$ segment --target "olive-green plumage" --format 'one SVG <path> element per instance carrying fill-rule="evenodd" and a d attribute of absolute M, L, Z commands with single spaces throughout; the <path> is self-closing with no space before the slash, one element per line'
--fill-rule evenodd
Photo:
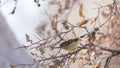
<path fill-rule="evenodd" d="M 79 39 L 77 38 L 73 39 L 70 39 L 61 43 L 60 46 L 60 47 L 64 49 L 64 50 L 71 51 L 77 48 Z"/>

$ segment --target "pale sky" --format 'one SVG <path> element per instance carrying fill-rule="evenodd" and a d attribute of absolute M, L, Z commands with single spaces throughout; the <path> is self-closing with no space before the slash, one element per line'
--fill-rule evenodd
<path fill-rule="evenodd" d="M 25 34 L 29 34 L 30 36 L 34 36 L 35 32 L 35 28 L 39 23 L 40 25 L 40 21 L 45 18 L 44 14 L 43 13 L 44 6 L 46 5 L 46 2 L 41 2 L 41 7 L 38 7 L 34 2 L 34 0 L 18 0 L 17 7 L 15 14 L 11 15 L 13 14 L 9 14 L 12 10 L 14 6 L 14 3 L 12 2 L 10 2 L 4 5 L 2 5 L 1 10 L 2 12 L 5 16 L 8 22 L 8 23 L 16 36 L 20 43 L 26 44 L 25 35 Z"/>

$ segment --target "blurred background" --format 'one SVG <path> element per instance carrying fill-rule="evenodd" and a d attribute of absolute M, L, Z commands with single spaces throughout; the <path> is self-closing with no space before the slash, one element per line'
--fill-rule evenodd
<path fill-rule="evenodd" d="M 55 14 L 54 10 L 56 10 L 57 9 L 52 6 L 48 6 L 50 5 L 48 3 L 52 0 L 47 0 L 43 1 L 41 0 L 40 3 L 40 8 L 37 3 L 34 3 L 34 0 L 18 0 L 17 3 L 17 4 L 13 1 L 13 2 L 10 0 L 1 0 L 0 9 L 1 14 L 2 12 L 3 17 L 1 15 L 1 20 L 5 20 L 10 27 L 12 31 L 15 36 L 15 37 L 13 35 L 9 35 L 9 31 L 8 33 L 5 40 L 7 39 L 7 40 L 11 40 L 12 37 L 16 38 L 17 38 L 18 43 L 15 39 L 12 40 L 12 42 L 16 41 L 14 42 L 17 42 L 12 44 L 14 48 L 24 44 L 25 45 L 29 45 L 28 41 L 27 43 L 26 40 L 26 36 L 25 36 L 26 34 L 30 36 L 31 39 L 35 41 L 36 39 L 35 37 L 36 29 L 39 25 L 43 24 L 45 20 L 46 21 L 49 20 L 47 15 L 45 14 L 44 10 L 46 9 L 52 13 L 50 14 Z M 99 4 L 103 5 L 111 3 L 112 0 L 108 1 L 108 0 L 107 1 L 95 0 L 97 1 L 93 0 L 81 0 L 79 1 L 84 2 L 84 7 L 83 12 L 84 10 L 83 14 L 84 14 L 86 19 L 92 19 L 96 17 L 98 12 L 97 8 L 96 10 L 95 8 L 99 6 L 98 5 L 97 3 L 101 3 Z M 17 59 L 21 60 L 21 62 L 25 63 L 26 62 L 22 60 L 27 59 L 26 58 L 29 60 L 31 59 L 31 57 L 29 55 L 23 57 L 25 58 L 21 58 L 21 56 L 26 54 L 27 53 L 21 50 L 15 51 L 16 53 L 11 52 L 9 55 L 9 48 L 6 43 L 5 45 L 7 46 L 4 49 L 0 51 L 0 55 L 1 54 L 5 55 L 3 56 L 2 57 L 6 56 L 5 57 L 4 60 L 11 62 L 13 62 L 14 65 L 17 61 L 15 60 Z M 72 10 L 70 14 L 69 19 L 68 21 L 73 24 L 76 25 L 81 19 L 78 12 L 79 10 L 79 4 L 81 3 L 76 3 L 75 7 Z M 11 14 L 11 13 L 13 10 L 15 6 L 16 4 L 16 9 L 14 14 Z M 90 26 L 90 23 L 88 23 L 87 26 Z M 0 47 L 1 48 L 3 48 L 2 44 Z M 0 31 L 2 34 L 6 34 L 4 33 L 3 33 Z M 6 52 L 1 52 L 4 51 L 5 51 L 6 49 Z M 1 60 L 1 56 L 0 57 L 0 62 Z M 18 57 L 19 58 L 14 58 L 14 57 Z M 0 63 L 1 66 L 3 64 L 1 63 Z M 1 68 L 6 68 L 4 67 L 0 67 Z M 91 29 L 93 28 L 89 27 L 87 28 L 91 28 Z M 77 35 L 77 31 L 76 29 L 76 33 Z M 4 16 L 5 19 L 3 19 Z M 82 33 L 83 32 L 79 33 L 82 34 Z M 67 37 L 70 38 L 70 36 Z M 9 41 L 8 44 L 10 44 Z M 104 20 L 103 18 L 102 21 Z M 1 43 L 1 38 L 0 41 Z M 18 46 L 15 45 L 17 44 Z M 10 39 L 8 39 L 9 37 Z M 10 58 L 9 56 L 10 54 Z M 6 58 L 7 56 L 7 60 Z M 30 59 L 27 58 L 30 57 L 28 58 L 30 58 Z M 64 20 L 64 17 L 63 18 Z M 4 40 L 4 37 L 3 38 Z M 19 59 L 20 58 L 22 59 Z M 74 68 L 74 65 L 73 66 Z"/>
<path fill-rule="evenodd" d="M 10 14 L 12 11 L 15 5 L 15 3 L 10 0 L 3 0 L 0 6 L 1 6 L 0 9 L 0 10 L 6 19 L 8 24 L 14 33 L 18 41 L 22 44 L 28 44 L 26 43 L 25 34 L 31 35 L 29 36 L 33 37 L 35 33 L 35 28 L 38 27 L 36 26 L 40 24 L 40 21 L 46 18 L 46 15 L 45 17 L 43 10 L 44 12 L 43 8 L 47 5 L 47 2 L 45 1 L 40 1 L 41 6 L 39 8 L 35 2 L 34 4 L 34 0 L 18 0 L 16 7 L 16 10 L 14 14 Z"/>

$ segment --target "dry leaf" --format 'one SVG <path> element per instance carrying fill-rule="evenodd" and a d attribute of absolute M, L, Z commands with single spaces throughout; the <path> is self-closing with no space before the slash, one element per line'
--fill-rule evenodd
<path fill-rule="evenodd" d="M 111 22 L 114 23 L 118 22 L 117 21 L 117 19 L 113 18 Z"/>
<path fill-rule="evenodd" d="M 102 11 L 102 16 L 106 18 L 109 16 L 109 11 Z"/>
<path fill-rule="evenodd" d="M 26 50 L 28 46 L 25 46 L 23 44 L 23 46 Z"/>
<path fill-rule="evenodd" d="M 62 23 L 63 26 L 66 30 L 69 29 L 69 24 L 68 26 L 67 21 L 66 21 Z"/>
<path fill-rule="evenodd" d="M 100 63 L 96 65 L 96 68 L 101 68 L 101 63 Z"/>
<path fill-rule="evenodd" d="M 55 14 L 54 18 L 58 19 L 59 17 L 59 15 L 57 14 Z"/>
<path fill-rule="evenodd" d="M 111 22 L 109 25 L 109 26 L 111 29 L 114 28 L 114 23 Z"/>
<path fill-rule="evenodd" d="M 81 3 L 79 9 L 79 16 L 84 17 L 83 14 L 83 3 Z"/>
<path fill-rule="evenodd" d="M 58 4 L 59 6 L 58 11 L 61 15 L 62 13 L 62 6 L 60 1 L 59 0 Z"/>
<path fill-rule="evenodd" d="M 16 7 L 14 7 L 12 11 L 11 10 L 10 14 L 14 14 L 15 13 Z"/>
<path fill-rule="evenodd" d="M 10 64 L 11 68 L 15 68 L 15 66 Z"/>
<path fill-rule="evenodd" d="M 120 6 L 118 6 L 117 9 L 120 13 Z"/>
<path fill-rule="evenodd" d="M 96 21 L 98 17 L 95 17 L 93 21 L 96 22 Z"/>
<path fill-rule="evenodd" d="M 94 65 L 90 65 L 90 68 L 94 68 Z"/>
<path fill-rule="evenodd" d="M 37 57 L 38 57 L 37 53 L 35 53 L 31 52 L 31 55 Z"/>
<path fill-rule="evenodd" d="M 32 55 L 34 56 L 35 55 L 32 51 L 31 54 Z"/>
<path fill-rule="evenodd" d="M 71 2 L 71 0 L 66 0 L 65 3 L 65 9 L 68 9 Z"/>
<path fill-rule="evenodd" d="M 98 37 L 98 39 L 94 39 L 94 41 L 92 43 L 95 45 L 100 45 L 104 43 L 106 38 L 106 35 L 100 32 L 96 33 L 101 37 Z"/>
<path fill-rule="evenodd" d="M 52 30 L 57 30 L 57 23 L 53 22 L 51 24 Z"/>
<path fill-rule="evenodd" d="M 50 65 L 49 68 L 56 68 L 52 65 Z"/>
<path fill-rule="evenodd" d="M 93 44 L 96 45 L 101 45 L 99 44 L 103 43 L 103 38 L 101 38 L 97 40 L 94 40 Z"/>
<path fill-rule="evenodd" d="M 63 68 L 63 65 L 60 65 L 60 68 Z"/>
<path fill-rule="evenodd" d="M 80 27 L 88 22 L 88 20 L 83 20 L 77 23 L 78 28 L 79 27 Z"/>
<path fill-rule="evenodd" d="M 91 37 L 90 42 L 93 43 L 96 41 L 96 37 Z"/>
<path fill-rule="evenodd" d="M 54 64 L 55 65 L 60 66 L 61 62 L 59 59 L 55 59 Z"/>
<path fill-rule="evenodd" d="M 118 57 L 120 57 L 120 54 L 118 54 Z"/>
<path fill-rule="evenodd" d="M 110 28 L 114 28 L 115 23 L 117 22 L 117 19 L 112 18 L 114 19 L 111 20 L 110 27 Z"/>
<path fill-rule="evenodd" d="M 55 34 L 59 33 L 59 31 L 57 30 L 55 30 Z"/>
<path fill-rule="evenodd" d="M 64 27 L 67 31 L 69 28 L 69 27 L 66 23 L 66 25 L 64 25 Z"/>
<path fill-rule="evenodd" d="M 42 31 L 45 31 L 46 29 L 47 23 L 43 22 L 45 24 L 41 24 L 38 28 L 39 29 Z"/>
<path fill-rule="evenodd" d="M 89 56 L 85 56 L 84 58 L 86 61 L 90 61 L 90 57 Z"/>
<path fill-rule="evenodd" d="M 45 52 L 45 49 L 42 45 L 39 49 L 39 50 L 42 56 Z"/>
<path fill-rule="evenodd" d="M 109 38 L 108 43 L 108 45 L 112 46 L 114 42 L 114 35 L 110 34 L 106 36 Z"/>
<path fill-rule="evenodd" d="M 25 34 L 26 38 L 26 41 L 31 43 L 32 45 L 32 40 L 31 40 L 29 35 Z"/>

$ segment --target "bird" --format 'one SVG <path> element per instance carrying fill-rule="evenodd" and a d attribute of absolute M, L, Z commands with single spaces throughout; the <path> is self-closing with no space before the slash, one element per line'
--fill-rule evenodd
<path fill-rule="evenodd" d="M 73 38 L 75 39 L 70 39 L 61 43 L 60 45 L 60 49 L 61 48 L 68 51 L 72 51 L 76 49 L 77 49 L 79 41 L 79 38 Z"/>

